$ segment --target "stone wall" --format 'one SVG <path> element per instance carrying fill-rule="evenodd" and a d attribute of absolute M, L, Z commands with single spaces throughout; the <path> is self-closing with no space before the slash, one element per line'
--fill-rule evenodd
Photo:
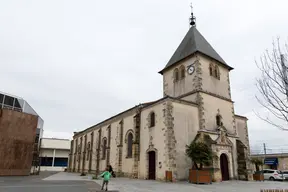
<path fill-rule="evenodd" d="M 36 130 L 38 121 L 38 117 L 33 115 L 27 114 L 5 109 L 1 109 L 0 112 L 0 176 L 9 175 L 29 175 L 31 170 L 32 160 L 33 146 L 36 134 Z"/>

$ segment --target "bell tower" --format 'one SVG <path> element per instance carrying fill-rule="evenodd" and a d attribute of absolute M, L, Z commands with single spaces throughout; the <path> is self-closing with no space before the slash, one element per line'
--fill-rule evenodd
<path fill-rule="evenodd" d="M 191 6 L 192 11 L 190 18 L 190 28 L 182 41 L 164 68 L 159 73 L 163 75 L 163 96 L 167 95 L 173 97 L 178 97 L 183 98 L 193 94 L 199 91 L 207 91 L 213 94 L 217 94 L 228 99 L 232 98 L 230 97 L 229 71 L 234 69 L 228 65 L 198 30 L 196 27 L 196 18 L 193 12 L 193 7 Z"/>
<path fill-rule="evenodd" d="M 230 86 L 229 73 L 233 68 L 227 64 L 198 30 L 196 27 L 196 18 L 192 10 L 189 25 L 190 23 L 190 28 L 180 44 L 164 68 L 159 73 L 163 75 L 163 95 L 177 98 L 197 103 L 199 105 L 200 123 L 201 129 L 217 130 L 216 117 L 219 113 L 222 116 L 223 124 L 227 128 L 228 132 L 233 132 L 234 127 L 233 122 L 234 114 L 233 103 L 231 100 Z"/>

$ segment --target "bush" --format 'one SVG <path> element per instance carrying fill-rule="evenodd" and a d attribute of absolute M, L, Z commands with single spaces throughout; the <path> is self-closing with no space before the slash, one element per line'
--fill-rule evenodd
<path fill-rule="evenodd" d="M 250 162 L 254 164 L 256 168 L 256 172 L 257 171 L 261 170 L 259 168 L 261 165 L 262 167 L 264 163 L 262 158 L 253 157 L 255 158 L 251 158 L 250 161 Z"/>
<path fill-rule="evenodd" d="M 82 172 L 80 176 L 86 176 L 86 173 Z"/>
<path fill-rule="evenodd" d="M 201 170 L 203 169 L 203 165 L 208 166 L 210 166 L 212 163 L 214 158 L 216 158 L 216 156 L 213 152 L 211 148 L 206 144 L 202 142 L 194 142 L 194 141 L 190 143 L 192 144 L 186 146 L 186 154 L 193 162 L 194 166 L 197 170 Z"/>

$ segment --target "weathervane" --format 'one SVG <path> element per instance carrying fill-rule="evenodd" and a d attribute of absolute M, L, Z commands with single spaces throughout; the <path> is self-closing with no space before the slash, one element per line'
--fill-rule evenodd
<path fill-rule="evenodd" d="M 193 13 L 193 7 L 191 2 L 190 8 L 191 6 L 191 11 L 190 24 L 191 27 L 196 26 L 196 18 Z"/>

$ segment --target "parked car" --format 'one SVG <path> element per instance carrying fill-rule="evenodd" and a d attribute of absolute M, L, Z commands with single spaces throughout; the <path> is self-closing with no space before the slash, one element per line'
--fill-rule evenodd
<path fill-rule="evenodd" d="M 264 180 L 269 180 L 273 181 L 276 180 L 281 181 L 285 180 L 282 178 L 284 178 L 281 171 L 277 170 L 269 169 L 263 169 L 262 171 L 264 176 Z"/>
<path fill-rule="evenodd" d="M 284 180 L 288 180 L 288 170 L 282 170 L 281 173 L 282 171 L 283 178 Z"/>

